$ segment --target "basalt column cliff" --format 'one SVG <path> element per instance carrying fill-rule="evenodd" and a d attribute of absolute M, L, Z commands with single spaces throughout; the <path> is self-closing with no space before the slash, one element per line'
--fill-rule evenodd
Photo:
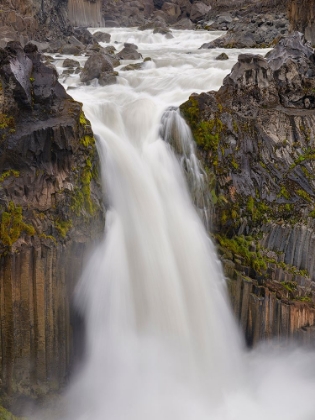
<path fill-rule="evenodd" d="M 81 106 L 68 95 L 58 81 L 58 76 L 54 67 L 42 62 L 36 46 L 29 44 L 23 49 L 18 42 L 10 42 L 5 49 L 0 49 L 0 219 L 1 226 L 0 235 L 0 328 L 1 394 L 9 396 L 24 395 L 35 397 L 53 389 L 57 390 L 66 380 L 73 355 L 73 340 L 72 327 L 77 318 L 71 308 L 72 292 L 80 272 L 86 251 L 102 230 L 103 222 L 103 211 L 100 196 L 98 157 L 91 128 L 82 111 Z"/>

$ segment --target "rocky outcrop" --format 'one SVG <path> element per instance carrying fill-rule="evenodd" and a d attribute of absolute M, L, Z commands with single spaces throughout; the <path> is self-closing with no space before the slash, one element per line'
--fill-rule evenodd
<path fill-rule="evenodd" d="M 58 82 L 58 76 L 54 67 L 42 62 L 36 46 L 28 43 L 23 50 L 19 43 L 11 43 L 4 49 L 0 49 L 0 277 L 0 324 L 1 396 L 6 395 L 8 404 L 16 394 L 35 398 L 53 390 L 58 390 L 66 381 L 78 347 L 74 348 L 75 339 L 73 326 L 79 321 L 72 307 L 72 294 L 88 249 L 102 231 L 104 219 L 100 186 L 98 182 L 98 157 L 91 128 L 82 111 L 81 104 L 75 102 Z"/>
<path fill-rule="evenodd" d="M 314 47 L 315 45 L 315 0 L 289 0 L 289 17 L 292 30 L 296 31 L 297 30 L 305 34 L 306 39 L 311 42 Z"/>
<path fill-rule="evenodd" d="M 103 13 L 105 21 L 105 26 L 140 26 L 154 22 L 159 22 L 159 26 L 170 25 L 175 25 L 177 22 L 182 21 L 182 26 L 185 19 L 189 19 L 190 25 L 186 21 L 184 27 L 188 28 L 193 22 L 197 22 L 204 17 L 210 9 L 209 0 L 197 1 L 191 0 L 140 0 L 136 1 L 128 0 L 118 0 L 114 2 L 111 1 L 103 3 Z"/>
<path fill-rule="evenodd" d="M 231 295 L 236 308 L 236 312 L 245 311 L 246 320 L 250 319 L 249 311 L 255 312 L 259 325 L 259 332 L 252 333 L 257 328 L 245 324 L 249 343 L 254 344 L 260 336 L 283 334 L 277 326 L 270 330 L 270 325 L 282 325 L 281 318 L 274 313 L 290 313 L 283 322 L 290 328 L 284 327 L 287 335 L 300 334 L 302 328 L 307 329 L 314 324 L 314 300 L 315 281 L 313 241 L 315 236 L 314 226 L 315 190 L 314 170 L 315 124 L 315 59 L 313 51 L 299 33 L 283 40 L 265 57 L 247 54 L 240 55 L 237 63 L 224 81 L 219 91 L 193 95 L 180 109 L 191 127 L 202 159 L 207 169 L 214 208 L 214 234 L 228 274 L 235 286 L 232 290 L 241 290 L 237 296 Z M 243 293 L 247 286 L 250 290 L 250 306 Z M 265 313 L 271 304 L 273 312 Z"/>
<path fill-rule="evenodd" d="M 72 28 L 68 19 L 67 6 L 67 0 L 60 0 L 56 2 L 52 0 L 18 0 L 13 2 L 9 0 L 4 0 L 1 2 L 0 25 L 0 30 L 2 41 L 0 47 L 4 47 L 6 42 L 10 40 L 19 40 L 24 45 L 27 41 L 32 39 L 37 40 L 54 39 L 71 33 Z"/>
<path fill-rule="evenodd" d="M 212 21 L 213 14 L 209 16 L 211 24 L 205 23 L 204 27 L 209 30 L 229 30 L 226 34 L 209 43 L 205 43 L 200 47 L 205 49 L 210 48 L 263 48 L 273 46 L 283 36 L 288 34 L 289 23 L 285 13 L 270 13 L 264 14 L 250 13 L 243 15 L 238 11 L 219 15 Z"/>

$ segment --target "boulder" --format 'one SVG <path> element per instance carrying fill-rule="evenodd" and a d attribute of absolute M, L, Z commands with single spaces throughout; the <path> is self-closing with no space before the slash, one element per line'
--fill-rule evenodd
<path fill-rule="evenodd" d="M 216 57 L 216 60 L 221 60 L 219 61 L 227 60 L 229 59 L 228 55 L 226 53 L 222 53 Z"/>
<path fill-rule="evenodd" d="M 78 27 L 73 29 L 73 32 L 75 36 L 82 44 L 87 45 L 93 43 L 93 37 L 89 30 L 87 28 L 83 27 Z"/>
<path fill-rule="evenodd" d="M 105 72 L 101 73 L 98 80 L 99 84 L 99 85 L 104 86 L 114 84 L 117 82 L 117 77 L 115 77 L 119 74 L 116 72 Z"/>
<path fill-rule="evenodd" d="M 142 56 L 137 50 L 137 46 L 136 46 L 133 44 L 129 44 L 125 43 L 124 46 L 123 50 L 116 54 L 119 59 L 128 60 L 136 60 L 142 58 Z"/>
<path fill-rule="evenodd" d="M 179 6 L 176 4 L 168 2 L 164 2 L 162 7 L 162 11 L 165 13 L 166 18 L 166 22 L 171 23 L 175 23 L 181 14 L 181 10 Z"/>
<path fill-rule="evenodd" d="M 64 44 L 59 50 L 60 53 L 64 55 L 80 55 L 82 49 L 77 46 L 69 44 Z M 51 50 L 48 51 L 51 52 Z"/>
<path fill-rule="evenodd" d="M 190 18 L 192 22 L 196 22 L 195 23 L 204 18 L 207 13 L 211 10 L 211 6 L 208 6 L 204 3 L 200 1 L 198 1 L 194 3 L 193 2 L 190 14 Z"/>
<path fill-rule="evenodd" d="M 86 83 L 90 82 L 92 79 L 100 77 L 101 73 L 113 72 L 113 67 L 109 60 L 101 53 L 95 53 L 88 58 L 82 71 L 80 77 L 81 82 Z"/>
<path fill-rule="evenodd" d="M 188 29 L 190 30 L 194 28 L 195 26 L 190 19 L 186 18 L 183 18 L 179 20 L 179 21 L 172 25 L 173 28 L 178 29 Z"/>
<path fill-rule="evenodd" d="M 174 38 L 173 34 L 172 36 L 172 31 L 168 28 L 155 28 L 153 31 L 154 34 L 158 33 L 164 35 L 168 39 Z"/>
<path fill-rule="evenodd" d="M 78 61 L 71 59 L 68 58 L 64 60 L 63 65 L 64 68 L 71 68 L 80 67 L 80 63 Z"/>
<path fill-rule="evenodd" d="M 93 39 L 98 42 L 109 43 L 111 38 L 111 35 L 107 33 L 99 31 L 93 34 Z"/>

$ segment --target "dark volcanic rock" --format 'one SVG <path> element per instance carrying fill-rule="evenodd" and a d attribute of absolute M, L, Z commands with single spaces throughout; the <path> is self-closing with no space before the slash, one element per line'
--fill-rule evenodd
<path fill-rule="evenodd" d="M 229 58 L 227 54 L 226 53 L 222 53 L 216 57 L 216 60 L 222 61 L 224 60 L 228 60 Z"/>
<path fill-rule="evenodd" d="M 2 344 L 0 349 L 1 365 L 1 397 L 5 394 L 8 402 L 12 401 L 12 407 L 16 408 L 14 396 L 35 398 L 60 389 L 65 383 L 69 375 L 70 365 L 78 348 L 73 346 L 73 336 L 78 330 L 74 328 L 77 318 L 72 308 L 72 296 L 75 284 L 81 272 L 82 262 L 89 247 L 102 230 L 104 222 L 101 189 L 98 180 L 98 157 L 94 139 L 89 122 L 85 118 L 81 106 L 70 97 L 58 81 L 58 76 L 54 67 L 43 64 L 35 45 L 29 44 L 23 49 L 19 43 L 11 43 L 4 49 L 0 49 L 0 250 L 0 279 L 2 300 L 0 306 L 2 316 L 0 321 Z"/>
<path fill-rule="evenodd" d="M 132 44 L 125 43 L 124 46 L 123 50 L 120 51 L 117 55 L 117 56 L 119 59 L 128 60 L 136 60 L 140 58 L 142 58 L 142 56 L 137 50 L 138 47 L 136 45 Z"/>
<path fill-rule="evenodd" d="M 99 31 L 93 34 L 94 41 L 95 39 L 97 42 L 101 42 L 108 43 L 110 42 L 111 36 L 110 34 Z"/>
<path fill-rule="evenodd" d="M 80 67 L 80 63 L 78 61 L 70 59 L 66 58 L 68 59 L 65 59 L 63 63 L 63 67 L 67 68 L 76 67 Z"/>
<path fill-rule="evenodd" d="M 100 79 L 99 78 L 102 73 L 113 73 L 113 67 L 111 63 L 104 54 L 100 53 L 95 53 L 89 57 L 85 64 L 84 68 L 80 76 L 81 81 L 84 83 L 90 82 L 94 78 Z"/>
<path fill-rule="evenodd" d="M 210 11 L 211 7 L 212 6 L 207 6 L 206 4 L 201 1 L 197 1 L 192 4 L 192 6 L 190 14 L 190 18 L 192 22 L 197 22 L 205 17 L 206 14 Z"/>
<path fill-rule="evenodd" d="M 284 39 L 265 58 L 259 55 L 242 54 L 218 91 L 192 95 L 180 108 L 193 132 L 199 151 L 199 155 L 207 169 L 214 208 L 214 231 L 226 270 L 235 287 L 232 297 L 238 317 L 243 318 L 249 344 L 253 344 L 261 337 L 275 335 L 292 336 L 300 333 L 299 328 L 314 325 L 315 279 L 314 247 L 315 229 L 314 215 L 315 201 L 315 162 L 314 158 L 315 138 L 315 69 L 314 52 L 298 33 Z M 282 323 L 279 311 L 277 316 L 268 309 L 270 304 L 281 309 L 286 316 Z M 281 323 L 286 326 L 282 330 L 270 328 Z M 245 289 L 251 291 L 245 297 Z M 257 320 L 254 327 L 252 316 Z"/>
<path fill-rule="evenodd" d="M 202 44 L 201 48 L 255 48 L 264 47 L 262 48 L 273 46 L 279 39 L 281 37 L 288 34 L 288 21 L 284 15 L 273 14 L 267 15 L 259 15 L 255 14 L 251 16 L 246 16 L 248 15 L 233 18 L 229 15 L 219 16 L 209 27 L 208 23 L 205 27 L 209 30 L 229 30 L 226 34 L 209 43 Z"/>

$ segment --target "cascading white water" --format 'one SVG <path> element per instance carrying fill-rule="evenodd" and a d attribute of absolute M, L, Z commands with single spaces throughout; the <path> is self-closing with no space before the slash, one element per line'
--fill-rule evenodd
<path fill-rule="evenodd" d="M 69 412 L 67 419 L 86 420 L 264 420 L 269 419 L 310 420 L 315 418 L 315 404 L 313 400 L 314 368 L 305 369 L 315 359 L 311 356 L 297 352 L 288 356 L 282 351 L 281 356 L 262 353 L 247 355 L 227 302 L 224 278 L 213 247 L 189 195 L 183 172 L 188 171 L 197 207 L 207 207 L 203 185 L 205 175 L 196 159 L 188 128 L 175 109 L 165 110 L 171 105 L 180 105 L 191 92 L 218 88 L 238 52 L 232 52 L 232 59 L 228 64 L 215 62 L 218 51 L 197 51 L 198 47 L 214 35 L 202 32 L 176 31 L 174 40 L 165 40 L 162 35 L 128 29 L 111 29 L 113 41 L 137 43 L 142 54 L 153 58 L 142 71 L 120 72 L 119 85 L 104 87 L 80 87 L 71 91 L 76 100 L 80 100 L 98 138 L 98 146 L 101 157 L 104 192 L 108 206 L 104 239 L 92 255 L 77 289 L 77 303 L 86 320 L 87 338 L 87 352 L 84 366 L 75 379 L 67 395 Z M 76 86 L 79 80 L 75 76 L 64 81 L 67 86 Z"/>

